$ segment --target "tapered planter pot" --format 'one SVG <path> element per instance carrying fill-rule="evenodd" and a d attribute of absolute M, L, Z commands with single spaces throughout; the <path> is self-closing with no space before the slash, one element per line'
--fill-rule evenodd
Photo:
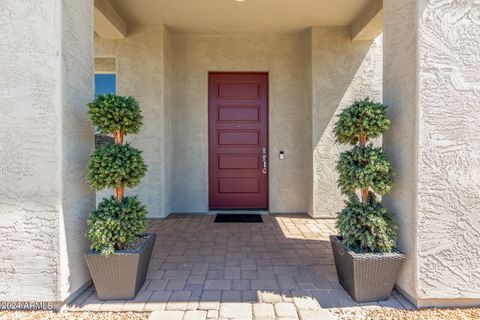
<path fill-rule="evenodd" d="M 330 236 L 335 265 L 338 277 L 340 283 L 355 301 L 359 303 L 375 301 L 388 300 L 390 296 L 398 276 L 399 271 L 406 256 L 399 252 L 384 254 L 358 254 L 346 248 L 341 242 L 339 236 Z"/>
<path fill-rule="evenodd" d="M 145 281 L 150 260 L 156 238 L 156 234 L 148 234 L 142 245 L 136 250 L 120 250 L 109 256 L 101 256 L 98 252 L 90 251 L 84 255 L 96 289 L 99 300 L 127 300 L 134 299 L 138 291 Z"/>

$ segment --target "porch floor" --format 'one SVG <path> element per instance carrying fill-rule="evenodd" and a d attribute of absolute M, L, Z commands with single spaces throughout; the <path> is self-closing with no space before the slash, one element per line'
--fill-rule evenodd
<path fill-rule="evenodd" d="M 328 319 L 328 309 L 337 312 L 339 308 L 389 307 L 394 308 L 414 308 L 407 300 L 395 292 L 389 301 L 359 305 L 352 300 L 339 284 L 336 275 L 328 236 L 335 233 L 334 220 L 316 220 L 304 215 L 263 215 L 264 223 L 252 224 L 213 224 L 214 216 L 173 215 L 163 220 L 150 220 L 148 230 L 158 234 L 146 282 L 134 301 L 100 302 L 92 286 L 67 307 L 71 311 L 159 311 L 159 317 L 171 316 L 180 319 L 184 318 L 265 319 L 271 318 L 308 319 Z"/>

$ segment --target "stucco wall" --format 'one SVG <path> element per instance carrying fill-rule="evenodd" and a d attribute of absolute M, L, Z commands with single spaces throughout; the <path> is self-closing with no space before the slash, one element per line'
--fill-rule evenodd
<path fill-rule="evenodd" d="M 151 26 L 137 27 L 131 26 L 127 38 L 122 40 L 105 40 L 95 35 L 95 57 L 115 57 L 117 61 L 117 94 L 133 96 L 139 101 L 144 118 L 144 124 L 139 135 L 126 136 L 126 141 L 136 148 L 142 150 L 145 161 L 149 168 L 145 177 L 137 188 L 127 189 L 126 194 L 138 195 L 140 199 L 147 207 L 149 217 L 165 217 L 166 213 L 165 188 L 165 158 L 167 154 L 165 147 L 165 109 L 164 96 L 165 84 L 164 79 L 165 73 L 164 26 Z M 111 191 L 107 190 L 97 194 L 97 202 L 103 198 L 111 195 Z"/>
<path fill-rule="evenodd" d="M 385 4 L 385 16 L 387 23 L 385 29 L 385 99 L 392 107 L 393 128 L 384 142 L 397 143 L 398 148 L 391 146 L 388 150 L 402 179 L 387 202 L 396 211 L 401 223 L 400 244 L 410 258 L 403 271 L 399 286 L 420 306 L 433 305 L 480 304 L 480 249 L 478 245 L 480 238 L 480 192 L 480 139 L 478 135 L 478 124 L 480 120 L 480 51 L 479 47 L 480 23 L 478 18 L 479 6 L 471 1 L 409 1 L 407 6 L 401 9 L 395 0 L 387 0 Z"/>
<path fill-rule="evenodd" d="M 172 113 L 172 139 L 173 156 L 172 171 L 173 179 L 171 188 L 172 194 L 172 212 L 208 212 L 208 71 L 268 71 L 270 80 L 269 117 L 269 171 L 270 187 L 269 192 L 271 212 L 307 212 L 307 190 L 305 173 L 306 159 L 305 128 L 307 108 L 304 92 L 306 85 L 305 81 L 306 63 L 305 59 L 306 41 L 306 34 L 289 35 L 171 35 L 174 77 L 172 84 L 173 88 Z M 280 149 L 286 152 L 286 160 L 279 160 L 278 155 Z"/>
<path fill-rule="evenodd" d="M 270 165 L 269 185 L 270 211 L 274 213 L 308 212 L 317 217 L 333 217 L 342 205 L 342 198 L 336 185 L 335 162 L 341 149 L 334 145 L 332 129 L 336 114 L 354 100 L 367 96 L 381 100 L 382 40 L 351 42 L 349 27 L 315 28 L 302 33 L 287 35 L 191 35 L 169 34 L 164 27 L 147 26 L 133 28 L 125 40 L 109 41 L 96 37 L 95 57 L 117 57 L 118 93 L 133 95 L 140 100 L 146 118 L 144 132 L 131 140 L 145 152 L 145 158 L 150 169 L 146 179 L 135 192 L 141 195 L 149 207 L 149 217 L 163 217 L 173 212 L 190 213 L 208 213 L 208 71 L 267 71 L 270 77 L 269 124 Z M 286 160 L 280 160 L 277 153 L 282 150 L 286 152 Z"/>
<path fill-rule="evenodd" d="M 165 154 L 164 173 L 165 171 L 164 180 L 164 214 L 167 215 L 172 212 L 172 206 L 171 208 L 173 193 L 171 188 L 173 177 L 173 171 L 171 169 L 174 162 L 173 151 L 172 124 L 171 117 L 173 104 L 172 91 L 173 74 L 174 74 L 172 62 L 173 60 L 173 51 L 169 31 L 164 27 L 164 55 L 165 59 L 164 92 L 164 124 Z"/>
<path fill-rule="evenodd" d="M 93 72 L 94 68 L 93 45 L 93 20 L 92 15 L 93 5 L 91 0 L 72 1 L 62 0 L 62 54 L 61 78 L 56 80 L 62 83 L 62 105 L 58 108 L 62 118 L 61 131 L 57 132 L 62 142 L 61 158 L 61 168 L 62 212 L 59 223 L 60 233 L 60 249 L 59 254 L 61 263 L 59 273 L 61 277 L 60 289 L 62 302 L 67 299 L 90 280 L 90 274 L 84 261 L 83 254 L 90 247 L 85 235 L 87 214 L 95 207 L 95 195 L 91 188 L 85 183 L 85 179 L 88 160 L 93 148 L 93 138 L 92 131 L 85 108 L 85 104 L 90 101 L 93 91 Z"/>
<path fill-rule="evenodd" d="M 418 59 L 419 57 L 418 100 L 419 109 L 418 144 L 418 249 L 419 295 L 421 299 L 464 298 L 476 299 L 476 303 L 480 302 L 480 216 L 480 138 L 479 134 L 480 112 L 480 3 L 476 1 L 429 1 L 421 0 L 418 8 L 419 18 Z"/>
<path fill-rule="evenodd" d="M 85 220 L 94 203 L 94 194 L 84 182 L 87 158 L 93 147 L 93 136 L 89 129 L 84 106 L 92 94 L 93 80 L 92 31 L 92 1 L 84 0 L 75 2 L 43 0 L 32 2 L 22 2 L 7 0 L 0 3 L 0 62 L 0 102 L 4 106 L 5 120 L 0 127 L 0 235 L 2 239 L 0 267 L 0 300 L 61 302 L 90 279 L 81 255 L 87 247 L 85 237 Z"/>
<path fill-rule="evenodd" d="M 378 101 L 382 101 L 382 56 L 383 52 L 382 35 L 373 41 L 351 41 L 351 33 L 349 27 L 314 27 L 312 31 L 312 84 L 313 88 L 312 115 L 312 130 L 313 142 L 311 152 L 308 156 L 313 158 L 313 207 L 309 214 L 314 217 L 336 217 L 336 213 L 344 207 L 343 198 L 337 186 L 336 162 L 341 151 L 348 147 L 336 145 L 333 133 L 333 128 L 339 113 L 356 100 L 369 97 Z"/>
<path fill-rule="evenodd" d="M 406 254 L 406 260 L 401 270 L 397 285 L 406 292 L 413 296 L 416 291 L 416 235 L 417 231 L 416 200 L 417 189 L 415 184 L 416 178 L 416 86 L 416 11 L 415 0 L 401 2 L 394 0 L 390 1 L 386 0 L 384 4 L 385 21 L 384 26 L 384 102 L 389 105 L 388 116 L 393 123 L 391 128 L 384 136 L 384 149 L 387 153 L 397 174 L 395 178 L 395 184 L 391 193 L 384 197 L 384 202 L 395 215 L 399 226 L 397 248 Z"/>
<path fill-rule="evenodd" d="M 304 76 L 306 85 L 304 89 L 304 94 L 307 107 L 306 109 L 305 130 L 305 148 L 306 152 L 305 156 L 306 160 L 305 173 L 307 188 L 307 192 L 305 196 L 307 203 L 307 211 L 311 216 L 313 213 L 314 204 L 313 186 L 314 182 L 313 167 L 313 104 L 313 63 L 312 36 L 313 32 L 311 27 L 306 33 L 306 44 L 307 48 L 305 52 L 306 70 Z"/>

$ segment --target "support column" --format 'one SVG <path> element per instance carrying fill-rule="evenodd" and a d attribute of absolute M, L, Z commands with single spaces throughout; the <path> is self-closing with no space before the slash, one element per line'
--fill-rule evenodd
<path fill-rule="evenodd" d="M 343 209 L 344 203 L 344 198 L 337 185 L 338 175 L 335 169 L 340 153 L 347 148 L 335 144 L 334 126 L 342 110 L 350 105 L 355 101 L 368 97 L 378 101 L 382 101 L 382 37 L 380 36 L 373 40 L 363 41 L 351 41 L 351 29 L 347 27 L 313 27 L 311 39 L 312 53 L 312 115 L 308 117 L 312 122 L 311 135 L 312 169 L 312 181 L 312 199 L 309 206 L 309 215 L 315 218 L 335 218 L 337 213 Z"/>
<path fill-rule="evenodd" d="M 73 295 L 90 281 L 90 277 L 82 256 L 88 246 L 85 236 L 86 216 L 94 207 L 94 194 L 85 182 L 86 168 L 89 155 L 93 149 L 93 138 L 84 105 L 93 97 L 93 0 L 45 0 L 27 1 L 3 0 L 0 4 L 0 101 L 3 113 L 0 129 L 0 234 L 2 241 L 0 248 L 0 301 L 23 301 L 54 302 L 57 306 Z"/>
<path fill-rule="evenodd" d="M 396 186 L 392 194 L 385 198 L 385 202 L 396 215 L 399 223 L 399 249 L 408 255 L 397 285 L 418 307 L 429 306 L 480 305 L 480 223 L 480 94 L 480 4 L 472 0 L 457 1 L 445 0 L 430 1 L 426 0 L 384 0 L 384 102 L 390 106 L 391 128 L 384 138 L 385 148 L 397 171 Z"/>

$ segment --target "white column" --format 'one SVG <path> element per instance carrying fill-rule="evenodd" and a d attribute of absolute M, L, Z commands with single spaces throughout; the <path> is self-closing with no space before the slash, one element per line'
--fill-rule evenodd
<path fill-rule="evenodd" d="M 93 0 L 40 0 L 32 1 L 4 0 L 0 3 L 0 101 L 3 116 L 0 131 L 0 231 L 2 242 L 0 249 L 0 301 L 29 301 L 62 302 L 77 291 L 89 281 L 90 277 L 83 260 L 82 253 L 89 247 L 84 237 L 87 213 L 94 208 L 94 194 L 85 182 L 86 167 L 89 155 L 93 149 L 92 131 L 88 123 L 85 105 L 93 97 Z"/>
<path fill-rule="evenodd" d="M 446 0 L 384 0 L 384 102 L 390 106 L 391 129 L 384 137 L 385 148 L 394 164 L 397 173 L 395 190 L 384 200 L 395 214 L 400 225 L 399 234 L 399 248 L 407 254 L 407 260 L 397 285 L 417 306 L 470 305 L 480 304 L 480 171 L 480 2 L 473 0 L 456 1 Z"/>

